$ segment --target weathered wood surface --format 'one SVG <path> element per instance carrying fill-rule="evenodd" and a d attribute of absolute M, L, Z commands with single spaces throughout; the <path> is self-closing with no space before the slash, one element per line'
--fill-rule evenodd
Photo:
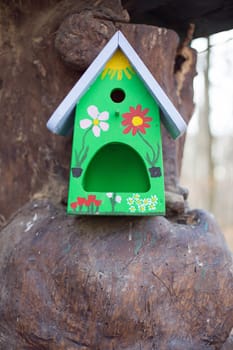
<path fill-rule="evenodd" d="M 195 71 L 195 52 L 188 47 L 180 48 L 178 56 L 179 39 L 174 31 L 149 26 L 127 24 L 127 13 L 122 8 L 119 1 L 77 1 L 71 0 L 60 2 L 53 0 L 38 3 L 29 1 L 12 1 L 0 3 L 0 103 L 1 117 L 0 160 L 0 173 L 1 177 L 0 192 L 0 217 L 3 222 L 16 210 L 38 191 L 47 192 L 49 196 L 60 196 L 61 183 L 67 183 L 71 150 L 71 138 L 65 138 L 52 135 L 46 128 L 46 122 L 51 114 L 90 63 L 117 29 L 121 29 L 187 121 L 190 119 L 193 108 L 193 98 L 192 82 Z M 164 132 L 164 156 L 166 175 L 166 185 L 169 190 L 179 191 L 177 184 L 184 139 L 176 143 L 169 138 L 167 132 Z M 182 55 L 186 58 L 180 61 Z M 177 60 L 183 64 L 177 65 Z M 176 158 L 179 153 L 178 164 Z"/>
<path fill-rule="evenodd" d="M 2 231 L 0 237 L 0 349 L 9 350 L 41 349 L 52 350 L 135 350 L 139 349 L 148 350 L 201 350 L 220 349 L 233 325 L 233 280 L 231 255 L 226 246 L 222 235 L 212 217 L 201 210 L 190 212 L 187 216 L 186 224 L 172 223 L 162 217 L 147 218 L 67 217 L 62 206 L 55 206 L 47 200 L 37 200 L 29 204 L 18 213 Z"/>
<path fill-rule="evenodd" d="M 226 341 L 222 347 L 221 350 L 232 350 L 233 348 L 233 332 L 232 330 L 231 334 Z"/>

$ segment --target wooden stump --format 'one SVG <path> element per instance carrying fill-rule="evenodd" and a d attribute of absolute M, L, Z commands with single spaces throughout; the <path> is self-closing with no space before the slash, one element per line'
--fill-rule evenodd
<path fill-rule="evenodd" d="M 0 241 L 0 348 L 6 350 L 16 349 L 21 350 L 29 349 L 70 350 L 78 349 L 107 350 L 159 349 L 188 350 L 220 349 L 227 337 L 233 325 L 233 287 L 232 260 L 221 233 L 212 217 L 203 211 L 193 211 L 187 214 L 185 223 L 170 222 L 164 217 L 137 218 L 113 217 L 67 217 L 63 206 L 54 206 L 49 200 L 31 202 L 19 212 L 1 232 Z"/>

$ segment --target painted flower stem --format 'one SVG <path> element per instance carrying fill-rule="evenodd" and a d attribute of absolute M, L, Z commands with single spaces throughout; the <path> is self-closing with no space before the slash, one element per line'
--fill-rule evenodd
<path fill-rule="evenodd" d="M 82 138 L 82 144 L 80 152 L 76 153 L 76 163 L 78 167 L 81 167 L 82 164 L 86 158 L 89 147 L 85 147 L 85 143 L 87 135 L 91 129 L 92 128 L 88 128 L 85 132 Z M 81 156 L 84 151 L 84 153 L 82 157 Z"/>
<path fill-rule="evenodd" d="M 144 143 L 149 147 L 152 152 L 152 157 L 151 159 L 148 153 L 146 153 L 146 158 L 148 162 L 151 166 L 155 166 L 156 163 L 158 159 L 159 155 L 159 146 L 157 143 L 157 154 L 156 154 L 154 149 L 150 143 L 146 140 L 142 134 L 143 133 L 138 132 L 138 134 Z"/>
<path fill-rule="evenodd" d="M 116 202 L 115 201 L 116 193 L 113 193 L 113 195 L 111 199 L 112 211 L 113 213 L 115 209 L 115 207 Z"/>
<path fill-rule="evenodd" d="M 121 203 L 122 198 L 119 194 L 118 196 L 117 193 L 111 192 L 110 193 L 106 193 L 106 196 L 109 198 L 112 209 L 112 213 L 113 212 L 115 211 L 115 207 L 117 203 Z"/>

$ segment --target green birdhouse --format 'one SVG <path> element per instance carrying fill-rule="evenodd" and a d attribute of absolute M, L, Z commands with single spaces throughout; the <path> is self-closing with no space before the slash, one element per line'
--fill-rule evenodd
<path fill-rule="evenodd" d="M 50 130 L 59 134 L 66 135 L 73 127 L 73 142 L 71 162 L 68 204 L 67 210 L 69 214 L 110 215 L 161 215 L 165 213 L 164 172 L 162 154 L 162 143 L 160 126 L 161 120 L 173 138 L 177 138 L 184 132 L 186 125 L 182 118 L 171 102 L 122 33 L 118 31 L 107 44 L 50 118 L 47 125 Z"/>

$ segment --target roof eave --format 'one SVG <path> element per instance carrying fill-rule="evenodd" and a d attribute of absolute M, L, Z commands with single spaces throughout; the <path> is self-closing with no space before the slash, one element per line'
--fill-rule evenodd
<path fill-rule="evenodd" d="M 186 130 L 187 126 L 184 120 L 164 91 L 155 79 L 149 70 L 133 48 L 129 43 L 121 32 L 119 32 L 119 46 L 123 52 L 127 57 L 131 63 L 138 74 L 144 82 L 151 94 L 154 98 L 158 104 L 163 113 L 161 115 L 161 119 L 164 125 L 172 137 L 175 139 L 181 136 Z"/>
<path fill-rule="evenodd" d="M 111 57 L 118 48 L 118 41 L 119 31 L 117 31 L 110 40 L 101 51 L 92 63 L 73 87 L 51 116 L 47 123 L 47 128 L 54 133 L 65 136 L 69 134 L 72 128 L 72 124 L 74 113 L 75 107 L 78 101 L 85 93 L 92 83 L 98 76 L 103 69 L 106 63 Z"/>
<path fill-rule="evenodd" d="M 170 134 L 175 139 L 181 136 L 185 131 L 187 126 L 185 122 L 166 94 L 155 79 L 123 34 L 119 31 L 117 31 L 101 51 L 89 67 L 81 77 L 51 116 L 47 124 L 48 129 L 54 133 L 66 136 L 72 131 L 74 111 L 77 102 L 85 93 L 92 83 L 98 76 L 103 69 L 108 60 L 109 60 L 118 48 L 120 48 L 129 60 L 136 71 L 158 104 L 162 112 L 161 115 L 161 120 L 164 125 Z"/>

